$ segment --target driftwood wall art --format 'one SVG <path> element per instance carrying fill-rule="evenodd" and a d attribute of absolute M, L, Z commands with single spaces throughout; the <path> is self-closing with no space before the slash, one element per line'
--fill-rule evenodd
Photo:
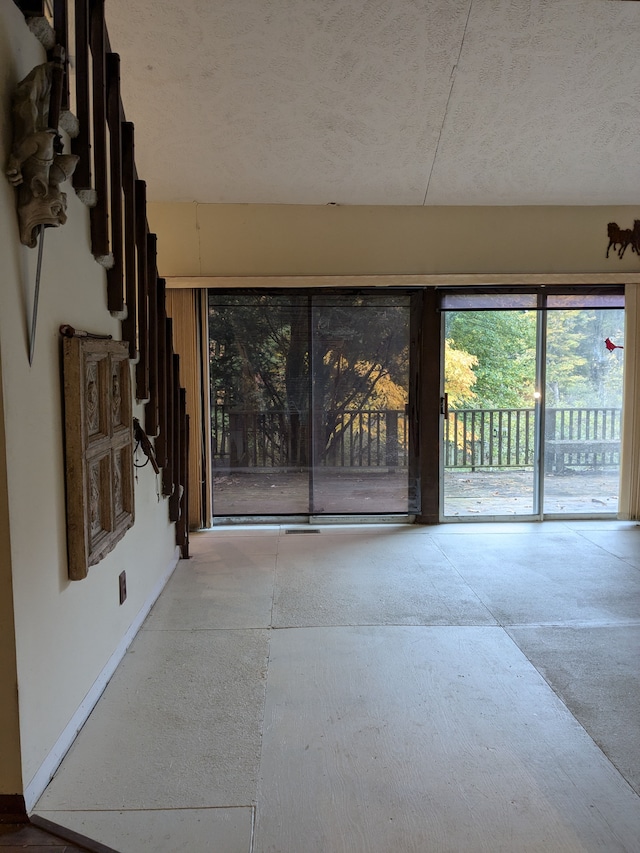
<path fill-rule="evenodd" d="M 89 567 L 96 564 L 114 547 L 134 521 L 133 462 L 133 419 L 128 344 L 124 342 L 96 339 L 88 337 L 64 337 L 63 344 L 68 559 L 70 580 L 86 578 Z"/>
<path fill-rule="evenodd" d="M 66 221 L 67 197 L 59 186 L 73 174 L 79 158 L 75 155 L 62 153 L 62 140 L 58 129 L 64 60 L 62 52 L 58 52 L 54 60 L 37 66 L 17 86 L 12 105 L 13 131 L 13 143 L 5 173 L 11 185 L 17 188 L 17 204 L 21 242 L 31 248 L 35 247 L 40 227 L 62 226 Z"/>
<path fill-rule="evenodd" d="M 616 253 L 619 259 L 622 259 L 626 250 L 630 245 L 632 251 L 640 256 L 640 220 L 634 220 L 633 229 L 621 229 L 616 222 L 608 223 L 607 229 L 609 241 L 605 257 L 609 258 L 609 253 L 612 248 Z"/>

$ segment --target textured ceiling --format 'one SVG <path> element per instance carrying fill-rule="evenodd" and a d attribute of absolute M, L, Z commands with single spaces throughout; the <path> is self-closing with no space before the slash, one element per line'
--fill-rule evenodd
<path fill-rule="evenodd" d="M 385 204 L 634 204 L 640 203 L 640 3 L 625 0 L 170 0 L 106 0 L 111 47 L 122 56 L 123 95 L 127 116 L 136 126 L 136 158 L 151 200 L 212 203 Z"/>

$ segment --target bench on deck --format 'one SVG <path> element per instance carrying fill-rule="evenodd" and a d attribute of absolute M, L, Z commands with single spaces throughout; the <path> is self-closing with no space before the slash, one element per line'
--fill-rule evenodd
<path fill-rule="evenodd" d="M 608 465 L 613 464 L 612 455 L 620 452 L 620 439 L 594 439 L 592 440 L 545 440 L 545 450 L 546 470 L 558 474 L 563 473 L 567 464 L 582 465 L 588 465 L 607 464 L 604 459 L 599 460 L 595 457 L 609 455 Z M 578 459 L 570 460 L 571 456 L 578 456 Z M 585 456 L 590 458 L 585 460 Z"/>

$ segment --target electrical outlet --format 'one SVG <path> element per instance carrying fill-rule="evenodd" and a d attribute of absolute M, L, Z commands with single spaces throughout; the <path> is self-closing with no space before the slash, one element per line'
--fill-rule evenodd
<path fill-rule="evenodd" d="M 127 597 L 126 576 L 126 572 L 122 571 L 119 576 L 119 602 L 121 606 L 124 603 Z"/>

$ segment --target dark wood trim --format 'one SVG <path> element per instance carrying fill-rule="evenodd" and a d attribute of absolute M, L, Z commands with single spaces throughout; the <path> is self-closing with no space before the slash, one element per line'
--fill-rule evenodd
<path fill-rule="evenodd" d="M 70 105 L 68 75 L 68 7 L 67 0 L 53 0 L 53 25 L 56 36 L 56 43 L 62 47 L 64 51 L 64 68 L 65 70 L 61 101 L 61 110 L 69 110 Z"/>
<path fill-rule="evenodd" d="M 179 512 L 180 457 L 179 452 L 180 430 L 180 396 L 181 392 L 180 379 L 180 356 L 172 350 L 172 359 L 173 363 L 172 374 L 173 387 L 172 394 L 172 403 L 170 411 L 170 419 L 171 423 L 169 436 L 171 442 L 170 461 L 172 476 L 171 494 L 169 504 L 169 517 L 172 522 L 177 522 Z"/>
<path fill-rule="evenodd" d="M 44 0 L 14 0 L 15 4 L 25 17 L 44 17 L 45 13 L 45 7 Z"/>
<path fill-rule="evenodd" d="M 201 440 L 199 449 L 193 448 L 194 455 L 197 451 L 200 456 L 202 474 L 200 487 L 201 495 L 201 503 L 200 526 L 205 529 L 211 525 L 211 498 L 210 494 L 212 473 L 209 469 L 209 459 L 211 435 L 210 412 L 210 395 L 211 395 L 208 360 L 209 354 L 208 329 L 208 295 L 206 291 L 196 291 L 196 305 L 198 328 L 198 359 L 200 378 L 200 396 L 201 414 L 199 427 Z"/>
<path fill-rule="evenodd" d="M 72 152 L 80 158 L 73 175 L 73 185 L 76 190 L 89 190 L 92 186 L 90 131 L 90 118 L 91 114 L 89 84 L 90 80 L 89 69 L 89 25 L 88 0 L 75 0 L 75 64 L 76 108 L 79 130 L 77 137 L 71 140 Z"/>
<path fill-rule="evenodd" d="M 97 201 L 95 206 L 91 208 L 91 230 L 92 252 L 96 258 L 107 258 L 109 253 L 108 214 L 109 201 L 108 193 L 107 141 L 106 124 L 106 67 L 104 5 L 104 0 L 90 0 L 90 18 L 89 35 L 92 58 L 92 97 L 93 161 Z"/>
<path fill-rule="evenodd" d="M 148 336 L 149 388 L 148 401 L 145 407 L 145 425 L 149 434 L 155 435 L 158 430 L 158 309 L 157 295 L 158 283 L 157 258 L 157 234 L 149 233 L 147 239 L 148 313 Z"/>
<path fill-rule="evenodd" d="M 146 189 L 146 182 L 136 179 L 135 186 L 136 243 L 137 257 L 137 303 L 138 325 L 138 363 L 136 367 L 136 397 L 140 400 L 145 400 L 149 397 L 148 342 L 148 329 L 147 252 Z"/>
<path fill-rule="evenodd" d="M 64 70 L 65 66 L 64 59 L 64 53 L 60 46 L 56 45 L 53 49 L 53 59 L 51 73 L 51 85 L 48 117 L 49 125 L 53 128 L 58 128 L 60 121 L 61 104 L 64 86 Z"/>
<path fill-rule="evenodd" d="M 409 439 L 408 458 L 409 491 L 408 498 L 408 512 L 419 514 L 421 507 L 420 435 L 419 426 L 420 398 L 420 384 L 422 373 L 421 355 L 422 339 L 422 326 L 424 310 L 424 297 L 423 292 L 415 292 L 410 295 L 410 313 L 409 332 L 410 340 L 409 351 L 410 355 L 408 403 L 407 407 Z"/>
<path fill-rule="evenodd" d="M 177 496 L 176 544 L 181 548 L 181 556 L 184 558 L 184 549 L 187 544 L 188 518 L 186 514 L 187 503 L 188 461 L 186 454 L 188 419 L 186 412 L 186 392 L 184 388 L 180 388 L 179 421 L 178 459 L 179 463 L 179 471 L 176 476 L 178 485 Z"/>
<path fill-rule="evenodd" d="M 26 807 L 23 795 L 19 794 L 2 794 L 0 797 L 0 823 L 4 824 L 9 823 L 24 823 L 28 822 Z"/>
<path fill-rule="evenodd" d="M 114 261 L 112 267 L 107 270 L 107 303 L 109 311 L 120 312 L 124 307 L 123 254 L 123 206 L 122 193 L 123 175 L 122 152 L 122 113 L 120 93 L 120 56 L 116 53 L 106 53 L 107 117 L 109 137 L 110 161 L 109 165 L 110 185 L 110 203 L 111 249 Z"/>
<path fill-rule="evenodd" d="M 131 359 L 135 359 L 137 355 L 137 297 L 136 274 L 136 230 L 135 173 L 135 146 L 134 125 L 129 122 L 122 122 L 122 178 L 124 201 L 124 271 L 127 317 L 122 323 L 122 337 L 129 342 L 129 353 Z"/>
<path fill-rule="evenodd" d="M 158 369 L 157 383 L 158 387 L 158 413 L 157 438 L 155 444 L 156 457 L 159 465 L 163 469 L 167 464 L 167 385 L 168 381 L 167 372 L 168 355 L 166 325 L 167 321 L 166 306 L 166 291 L 164 279 L 157 279 L 157 301 L 158 357 L 157 361 Z"/>
<path fill-rule="evenodd" d="M 184 432 L 182 465 L 183 475 L 183 487 L 181 513 L 181 520 L 183 525 L 180 544 L 182 559 L 190 559 L 189 544 L 189 521 L 190 517 L 189 508 L 190 481 L 189 470 L 190 430 L 190 416 L 185 413 L 184 422 Z"/>
<path fill-rule="evenodd" d="M 172 495 L 174 477 L 173 476 L 173 439 L 175 402 L 174 395 L 174 366 L 172 341 L 173 337 L 172 330 L 172 318 L 167 318 L 165 323 L 166 337 L 166 355 L 165 359 L 166 369 L 166 379 L 165 383 L 166 395 L 166 415 L 165 444 L 166 462 L 163 472 L 163 495 L 168 496 Z"/>
<path fill-rule="evenodd" d="M 423 296 L 419 369 L 418 408 L 418 437 L 420 497 L 420 511 L 416 518 L 416 523 L 427 524 L 439 524 L 440 494 L 440 418 L 441 358 L 441 317 L 437 310 L 439 297 L 434 289 L 426 289 Z"/>

